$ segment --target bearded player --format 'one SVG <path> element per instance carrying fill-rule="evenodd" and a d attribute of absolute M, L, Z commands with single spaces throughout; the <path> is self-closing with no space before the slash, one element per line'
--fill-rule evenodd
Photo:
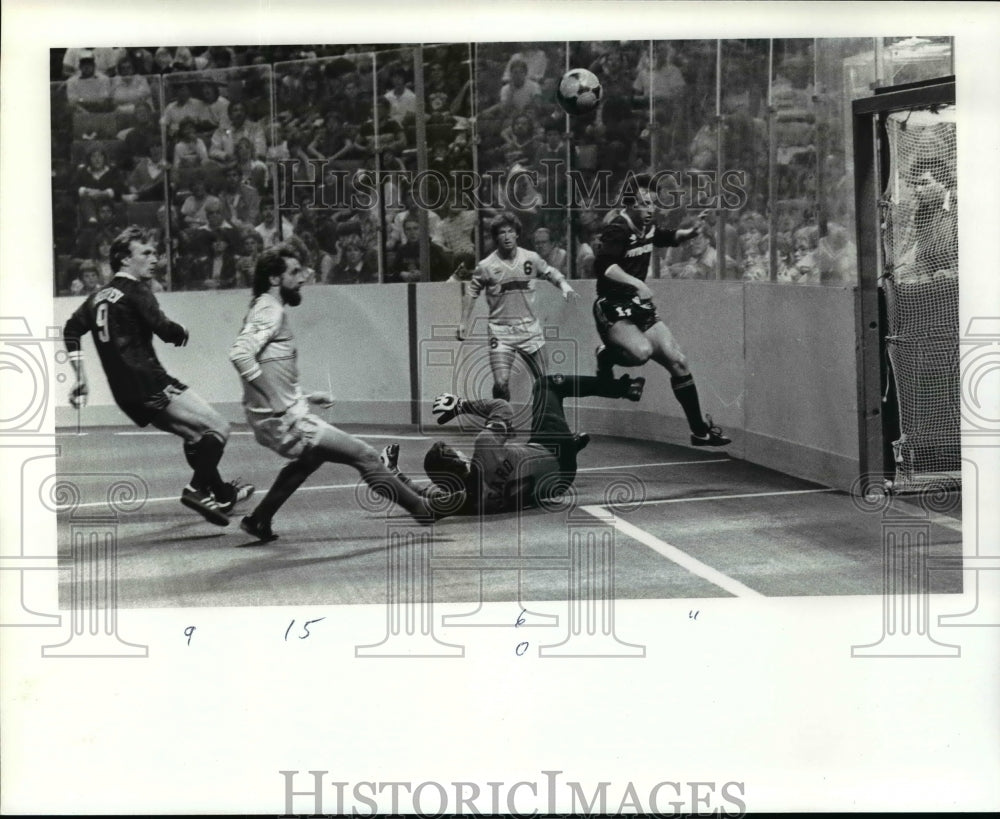
<path fill-rule="evenodd" d="M 544 338 L 541 326 L 534 313 L 535 281 L 542 279 L 559 288 L 565 300 L 576 294 L 561 272 L 551 266 L 535 252 L 519 247 L 518 242 L 522 227 L 518 218 L 510 212 L 503 212 L 490 222 L 490 231 L 497 249 L 478 264 L 471 278 L 465 294 L 457 338 L 464 341 L 477 298 L 485 289 L 489 312 L 489 354 L 494 383 L 492 393 L 495 399 L 510 400 L 509 378 L 515 355 L 519 355 L 526 361 L 535 379 L 545 375 L 546 370 L 543 353 Z"/>
<path fill-rule="evenodd" d="M 337 428 L 310 412 L 310 405 L 329 407 L 334 399 L 325 392 L 303 394 L 298 381 L 297 350 L 286 309 L 301 304 L 301 288 L 309 272 L 301 263 L 302 253 L 287 242 L 265 251 L 256 262 L 253 286 L 253 298 L 241 330 L 230 349 L 229 358 L 242 379 L 244 413 L 258 443 L 288 459 L 271 488 L 250 515 L 243 517 L 240 528 L 260 542 L 274 541 L 278 536 L 272 531 L 272 518 L 303 482 L 325 462 L 351 465 L 376 494 L 394 500 L 423 525 L 444 517 L 448 504 L 434 502 L 440 497 L 426 498 L 385 468 L 373 447 Z"/>
<path fill-rule="evenodd" d="M 651 359 L 669 371 L 674 396 L 683 408 L 691 432 L 690 441 L 693 446 L 725 446 L 732 442 L 712 421 L 710 416 L 703 417 L 696 385 L 685 356 L 671 332 L 657 314 L 652 292 L 645 282 L 653 248 L 677 246 L 701 232 L 702 227 L 674 230 L 660 228 L 654 225 L 654 199 L 648 175 L 636 176 L 636 189 L 623 196 L 624 210 L 605 225 L 600 235 L 600 247 L 594 266 L 597 282 L 593 311 L 598 333 L 603 343 L 597 350 L 597 376 L 612 382 L 614 365 L 629 367 L 641 366 Z"/>
<path fill-rule="evenodd" d="M 69 399 L 75 408 L 85 405 L 89 389 L 81 354 L 81 336 L 91 333 L 116 404 L 140 427 L 151 425 L 184 439 L 184 455 L 195 473 L 182 492 L 181 502 L 215 525 L 227 526 L 234 504 L 250 497 L 255 487 L 238 481 L 223 482 L 217 468 L 229 435 L 229 425 L 218 412 L 180 381 L 167 373 L 152 347 L 152 335 L 176 346 L 187 345 L 188 330 L 165 316 L 148 284 L 154 274 L 158 256 L 141 229 L 132 225 L 116 237 L 110 246 L 110 265 L 114 275 L 107 285 L 88 297 L 64 325 L 63 340 L 77 379 Z"/>

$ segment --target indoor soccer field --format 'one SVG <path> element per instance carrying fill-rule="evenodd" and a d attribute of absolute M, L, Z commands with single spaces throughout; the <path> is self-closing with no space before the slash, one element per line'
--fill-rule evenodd
<path fill-rule="evenodd" d="M 567 598 L 569 535 L 579 531 L 613 531 L 614 592 L 617 599 L 877 595 L 883 593 L 882 513 L 861 509 L 849 494 L 722 454 L 610 436 L 596 436 L 583 457 L 572 507 L 554 511 L 528 510 L 481 519 L 461 516 L 444 519 L 433 526 L 433 559 L 457 558 L 433 572 L 434 602 L 449 603 L 511 602 L 554 615 Z M 117 528 L 118 605 L 125 608 L 379 604 L 387 603 L 387 526 L 421 530 L 399 509 L 374 514 L 357 506 L 357 475 L 345 466 L 325 465 L 287 504 L 273 523 L 279 540 L 261 545 L 238 529 L 239 510 L 228 528 L 214 527 L 179 504 L 179 490 L 188 477 L 174 440 L 164 433 L 101 427 L 59 436 L 61 466 L 68 474 L 83 471 L 103 453 L 114 453 L 107 470 L 140 475 L 147 498 L 139 510 L 122 515 Z M 929 532 L 931 558 L 961 558 L 961 510 L 929 516 L 910 500 L 897 499 L 891 514 Z M 262 453 L 247 430 L 236 428 L 222 465 L 226 475 L 239 476 L 266 490 L 281 461 Z M 379 449 L 392 439 L 401 444 L 400 468 L 417 476 L 429 437 L 406 428 L 345 428 Z M 630 478 L 646 499 L 635 498 L 620 511 L 607 502 L 606 489 L 615 474 Z M 962 592 L 962 572 L 953 568 L 931 572 L 931 594 Z M 83 481 L 77 519 L 104 505 L 97 477 Z M 525 569 L 504 569 L 503 562 L 520 558 Z M 450 435 L 446 439 L 460 447 L 469 439 Z M 72 580 L 65 572 L 63 596 L 68 596 Z M 73 523 L 66 514 L 59 521 L 67 531 Z"/>
<path fill-rule="evenodd" d="M 399 537 L 415 539 L 419 581 L 431 580 L 435 602 L 560 601 L 596 594 L 626 599 L 884 594 L 899 580 L 887 567 L 900 521 L 912 523 L 920 570 L 940 557 L 924 591 L 961 592 L 961 504 L 958 436 L 957 245 L 953 216 L 956 128 L 949 38 L 444 44 L 430 46 L 212 47 L 195 58 L 178 48 L 169 72 L 144 49 L 125 49 L 110 73 L 142 100 L 96 108 L 74 95 L 93 92 L 91 65 L 110 56 L 87 50 L 53 51 L 52 86 L 56 323 L 61 329 L 103 263 L 99 241 L 116 221 L 143 226 L 159 257 L 155 288 L 162 310 L 191 333 L 187 347 L 156 347 L 165 368 L 221 412 L 233 429 L 219 469 L 258 488 L 223 528 L 210 525 L 178 502 L 188 476 L 179 440 L 152 427 L 135 428 L 114 404 L 90 340 L 82 348 L 91 391 L 86 407 L 68 406 L 73 373 L 63 354 L 56 354 L 58 479 L 78 489 L 59 502 L 62 602 L 74 599 L 75 565 L 95 520 L 112 527 L 120 607 L 391 603 L 399 582 Z M 518 245 L 558 261 L 573 297 L 539 280 L 532 299 L 545 341 L 541 356 L 549 373 L 594 373 L 594 261 L 604 227 L 625 206 L 619 198 L 639 173 L 652 173 L 661 227 L 699 229 L 699 241 L 655 251 L 645 274 L 660 316 L 687 357 L 704 411 L 732 439 L 728 447 L 694 448 L 668 373 L 654 362 L 617 370 L 648 380 L 641 403 L 586 398 L 565 404 L 571 430 L 591 434 L 573 491 L 558 504 L 485 518 L 455 515 L 421 531 L 401 513 L 364 503 L 352 468 L 326 464 L 295 493 L 272 522 L 279 540 L 256 544 L 238 525 L 267 491 L 284 462 L 253 440 L 240 407 L 241 386 L 227 354 L 245 316 L 257 247 L 295 238 L 310 256 L 301 307 L 287 307 L 304 391 L 328 390 L 337 400 L 323 418 L 378 448 L 397 440 L 402 471 L 424 483 L 423 454 L 437 438 L 470 449 L 476 425 L 437 427 L 429 411 L 436 394 L 490 397 L 492 336 L 481 300 L 466 339 L 456 337 L 469 270 L 496 246 L 489 219 L 504 209 L 518 217 Z M 148 151 L 171 160 L 159 183 L 118 200 L 76 198 L 74 176 L 144 168 Z M 530 382 L 519 358 L 510 385 L 517 434 L 527 437 Z M 246 134 L 249 154 L 235 155 L 227 126 Z M 929 212 L 922 190 L 939 190 L 940 212 Z M 146 132 L 145 108 L 159 124 Z"/>

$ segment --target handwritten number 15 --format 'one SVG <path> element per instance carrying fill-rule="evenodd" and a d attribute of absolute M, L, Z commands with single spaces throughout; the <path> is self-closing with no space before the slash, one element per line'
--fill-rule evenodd
<path fill-rule="evenodd" d="M 310 635 L 309 626 L 315 623 L 319 622 L 325 618 L 322 617 L 307 621 L 303 625 L 302 629 L 304 633 L 299 635 L 299 639 L 307 639 Z M 286 642 L 290 633 L 296 621 L 293 619 L 286 630 L 284 638 Z"/>

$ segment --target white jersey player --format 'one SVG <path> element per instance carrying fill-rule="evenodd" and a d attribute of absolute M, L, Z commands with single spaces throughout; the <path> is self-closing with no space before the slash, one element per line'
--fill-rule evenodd
<path fill-rule="evenodd" d="M 490 364 L 494 380 L 493 398 L 510 401 L 509 383 L 511 368 L 516 352 L 524 358 L 532 372 L 532 379 L 543 377 L 547 374 L 542 351 L 544 340 L 542 329 L 534 311 L 535 284 L 538 279 L 543 279 L 558 287 L 566 298 L 577 295 L 561 272 L 550 265 L 535 252 L 517 246 L 522 224 L 513 213 L 503 212 L 491 222 L 489 227 L 497 249 L 478 264 L 463 298 L 462 315 L 457 334 L 459 340 L 465 339 L 476 299 L 485 290 L 489 313 L 489 345 Z"/>
<path fill-rule="evenodd" d="M 310 405 L 329 407 L 334 400 L 328 393 L 304 393 L 299 384 L 297 350 L 286 310 L 301 303 L 301 287 L 308 274 L 295 250 L 287 242 L 264 252 L 256 262 L 252 301 L 240 332 L 230 350 L 229 357 L 240 376 L 244 391 L 243 402 L 246 418 L 258 443 L 288 459 L 268 492 L 251 514 L 241 520 L 241 528 L 262 543 L 277 539 L 271 527 L 272 518 L 297 489 L 323 463 L 345 464 L 354 468 L 375 493 L 398 503 L 418 522 L 429 525 L 447 514 L 440 498 L 424 497 L 387 469 L 372 446 L 312 414 Z"/>

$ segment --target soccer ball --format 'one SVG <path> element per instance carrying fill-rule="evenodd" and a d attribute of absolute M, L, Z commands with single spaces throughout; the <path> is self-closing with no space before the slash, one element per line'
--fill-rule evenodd
<path fill-rule="evenodd" d="M 569 114 L 575 116 L 593 112 L 600 103 L 602 94 L 602 86 L 597 76 L 587 69 L 575 68 L 566 72 L 561 79 L 556 92 L 557 100 L 562 108 Z"/>

